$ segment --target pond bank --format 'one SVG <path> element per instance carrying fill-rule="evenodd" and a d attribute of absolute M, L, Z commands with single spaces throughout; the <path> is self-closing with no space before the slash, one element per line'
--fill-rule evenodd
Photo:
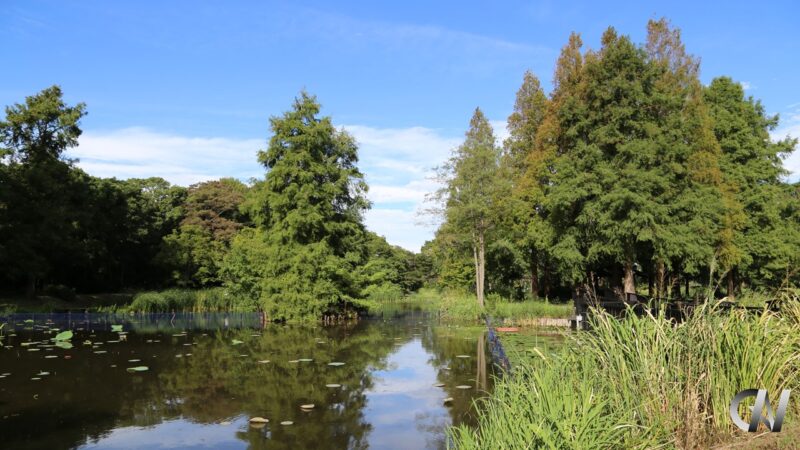
<path fill-rule="evenodd" d="M 676 324 L 663 317 L 631 316 L 621 319 L 599 313 L 592 332 L 569 333 L 562 347 L 549 351 L 542 345 L 520 344 L 524 352 L 514 361 L 512 375 L 499 380 L 490 399 L 483 404 L 477 429 L 458 427 L 452 431 L 457 448 L 559 448 L 582 449 L 607 448 L 705 448 L 747 441 L 752 437 L 732 426 L 728 414 L 729 401 L 739 391 L 756 386 L 772 392 L 800 387 L 798 360 L 800 353 L 800 336 L 796 332 L 800 319 L 800 307 L 797 303 L 778 314 L 768 311 L 758 316 L 740 311 L 718 311 L 709 306 L 697 309 L 685 322 Z M 511 341 L 519 335 L 510 334 L 501 337 L 507 349 L 516 347 Z M 786 417 L 799 413 L 796 402 Z"/>

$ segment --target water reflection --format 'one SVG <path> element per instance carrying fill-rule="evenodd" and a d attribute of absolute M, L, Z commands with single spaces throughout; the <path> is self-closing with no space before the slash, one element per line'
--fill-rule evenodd
<path fill-rule="evenodd" d="M 403 316 L 330 327 L 264 325 L 257 315 L 68 316 L 49 315 L 45 317 L 18 317 L 0 318 L 7 323 L 0 361 L 0 386 L 0 445 L 4 448 L 369 448 L 443 448 L 446 428 L 453 423 L 472 423 L 472 400 L 490 388 L 491 370 L 484 353 L 483 328 L 444 327 L 424 315 Z M 73 330 L 72 350 L 52 346 L 53 328 Z M 256 428 L 247 421 L 257 415 L 271 422 Z M 129 373 L 125 368 L 140 365 L 148 366 L 147 372 Z M 123 324 L 123 334 L 111 331 L 114 324 Z M 301 404 L 315 404 L 309 412 L 299 409 Z M 471 389 L 456 389 L 460 385 L 469 385 Z"/>

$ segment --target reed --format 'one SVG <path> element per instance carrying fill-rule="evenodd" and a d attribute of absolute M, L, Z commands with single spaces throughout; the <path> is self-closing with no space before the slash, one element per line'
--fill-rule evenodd
<path fill-rule="evenodd" d="M 570 342 L 555 353 L 521 361 L 510 376 L 498 381 L 493 395 L 481 405 L 479 428 L 456 427 L 452 432 L 453 443 L 459 448 L 542 448 L 567 449 L 614 448 L 704 448 L 730 439 L 738 433 L 728 417 L 728 406 L 735 393 L 747 388 L 763 388 L 776 393 L 785 388 L 797 387 L 799 378 L 800 338 L 797 329 L 800 307 L 796 303 L 786 306 L 781 314 L 764 310 L 759 313 L 716 309 L 711 303 L 698 308 L 683 322 L 677 324 L 661 315 L 634 316 L 618 319 L 601 312 L 595 315 L 592 331 L 573 335 Z"/>

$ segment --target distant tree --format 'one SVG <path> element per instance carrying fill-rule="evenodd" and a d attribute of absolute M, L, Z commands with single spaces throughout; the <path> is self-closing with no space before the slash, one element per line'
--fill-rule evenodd
<path fill-rule="evenodd" d="M 367 187 L 357 166 L 357 147 L 350 134 L 335 129 L 329 117 L 318 118 L 320 107 L 315 98 L 304 92 L 295 101 L 292 110 L 270 120 L 272 133 L 268 149 L 259 153 L 259 160 L 268 169 L 264 183 L 258 185 L 259 191 L 249 203 L 259 226 L 257 230 L 240 233 L 234 240 L 224 271 L 228 285 L 234 290 L 255 296 L 274 319 L 284 319 L 318 317 L 324 313 L 339 313 L 360 296 L 356 267 L 362 263 L 364 258 L 362 213 L 370 206 L 365 196 Z"/>
<path fill-rule="evenodd" d="M 230 178 L 224 178 L 220 180 L 199 183 L 189 187 L 186 199 L 182 206 L 183 217 L 178 228 L 164 238 L 164 246 L 160 256 L 162 262 L 172 269 L 172 280 L 180 286 L 207 286 L 220 284 L 219 269 L 229 250 L 232 239 L 249 221 L 246 215 L 240 210 L 247 192 L 247 186 L 237 180 Z"/>
<path fill-rule="evenodd" d="M 474 264 L 476 293 L 478 304 L 484 305 L 487 232 L 496 224 L 497 218 L 496 210 L 502 185 L 499 175 L 499 163 L 500 155 L 491 126 L 481 110 L 476 108 L 471 120 L 464 143 L 457 148 L 448 162 L 441 170 L 441 178 L 446 184 L 439 192 L 438 197 L 444 204 L 444 218 L 455 233 L 469 237 Z"/>

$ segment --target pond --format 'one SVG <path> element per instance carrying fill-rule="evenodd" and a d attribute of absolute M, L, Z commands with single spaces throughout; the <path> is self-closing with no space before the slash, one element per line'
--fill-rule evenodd
<path fill-rule="evenodd" d="M 454 424 L 474 424 L 473 400 L 490 391 L 493 369 L 485 351 L 485 328 L 448 326 L 423 313 L 406 313 L 332 326 L 263 324 L 257 314 L 116 315 L 46 314 L 0 317 L 3 347 L 0 351 L 0 448 L 96 449 L 169 448 L 444 448 L 447 428 Z M 266 423 L 251 423 L 255 417 L 266 419 Z"/>

